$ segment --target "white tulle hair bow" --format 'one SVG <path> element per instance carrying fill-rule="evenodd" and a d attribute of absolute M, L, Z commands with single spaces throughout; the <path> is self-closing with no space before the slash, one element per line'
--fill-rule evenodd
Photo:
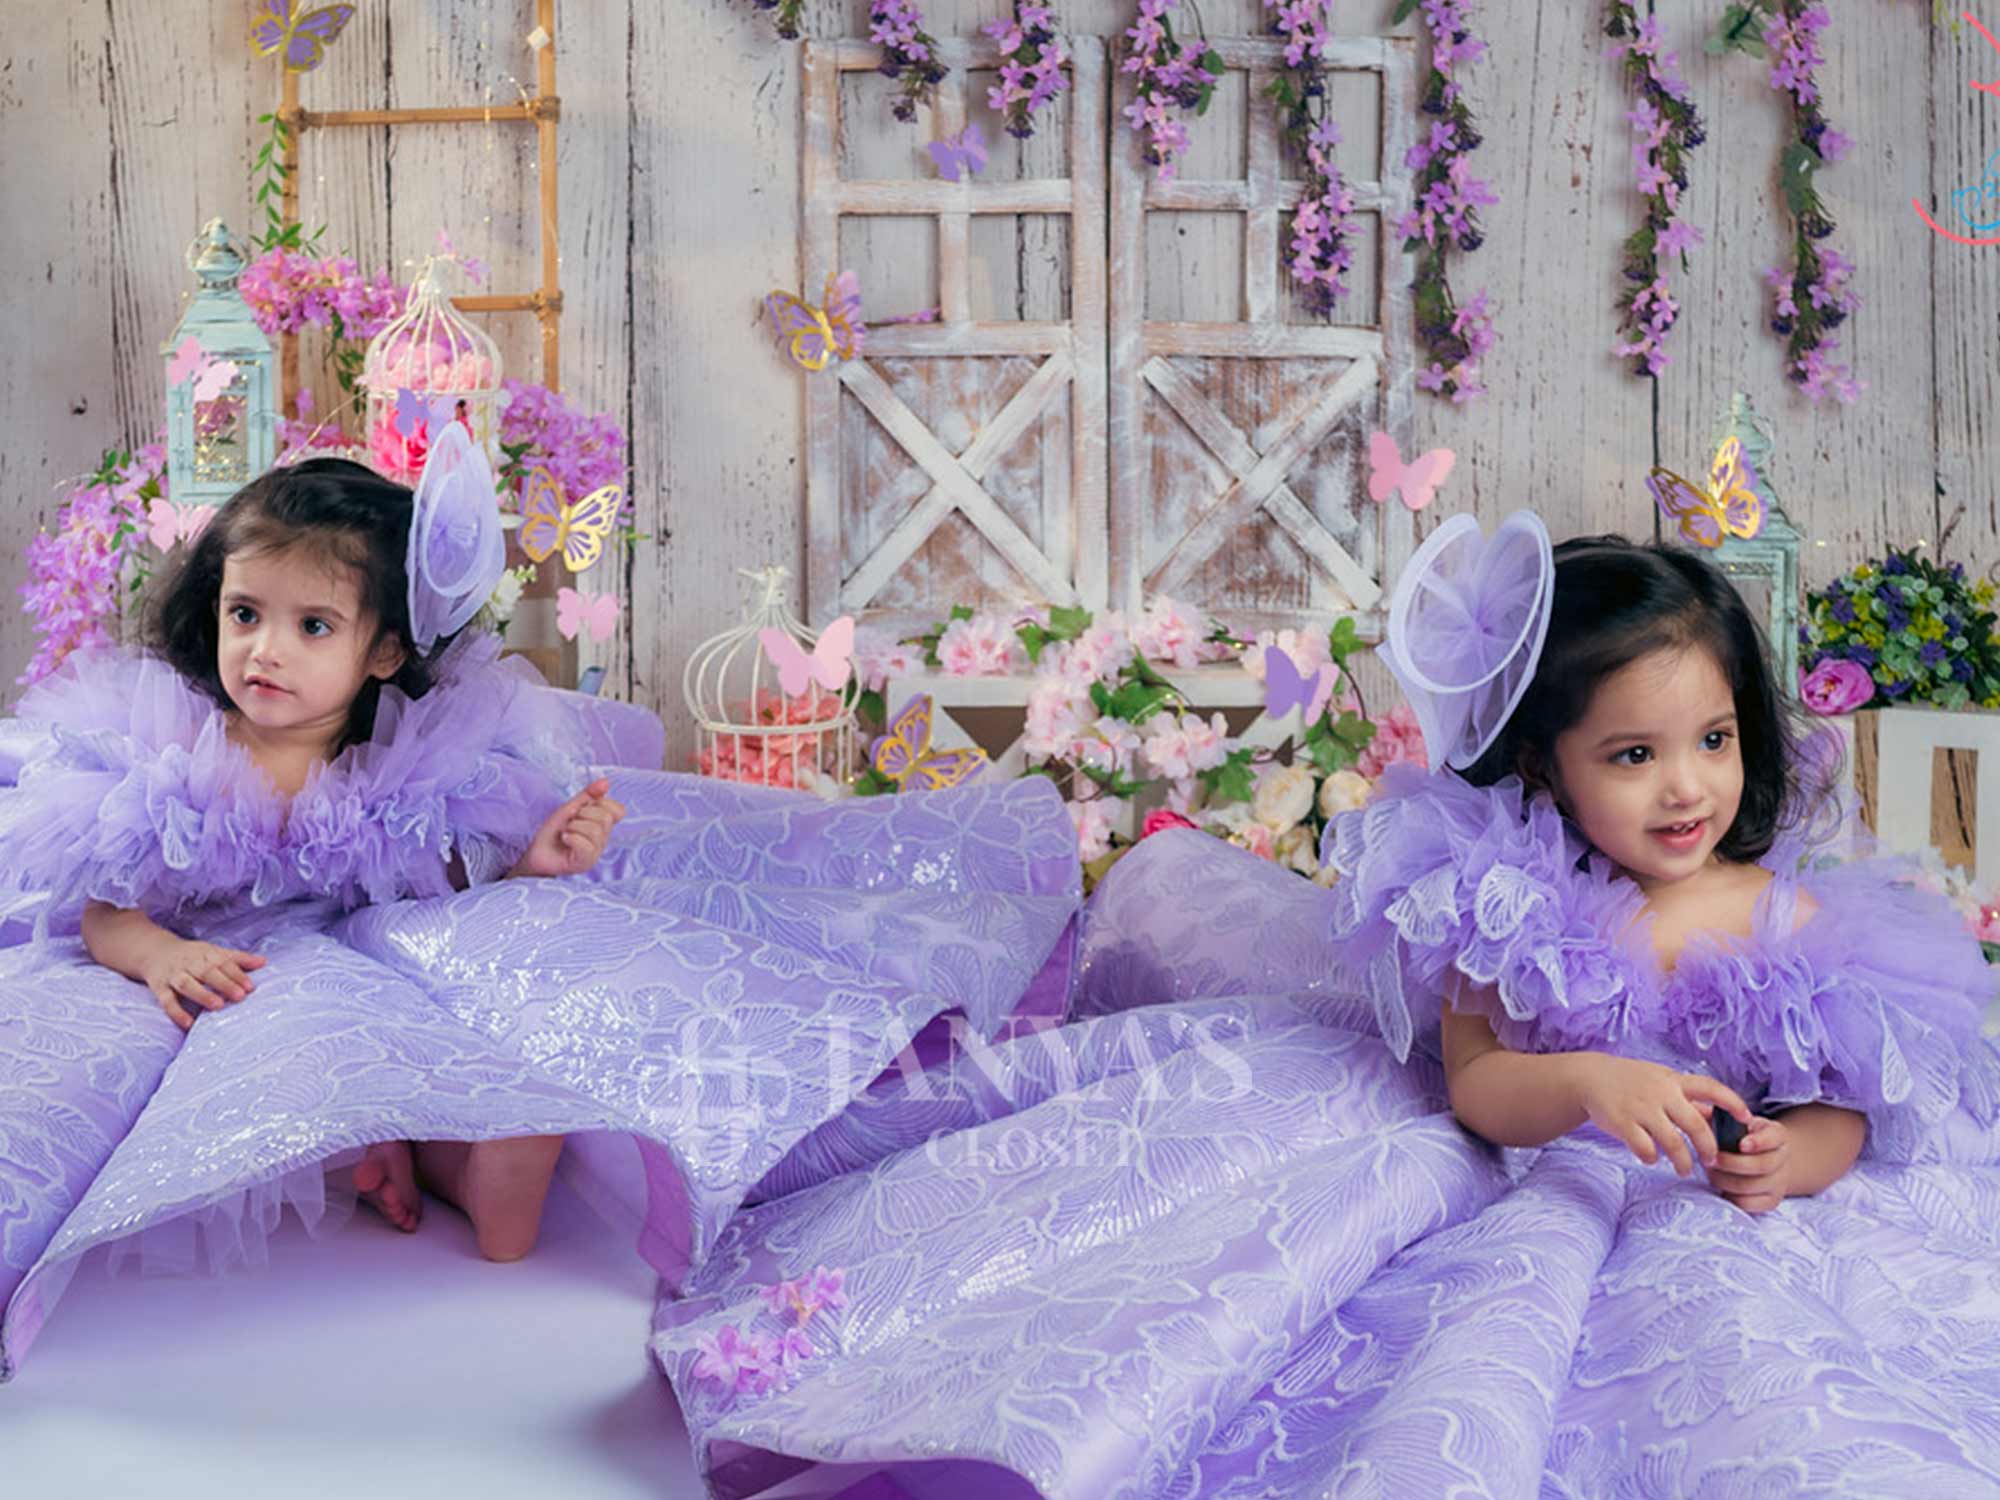
<path fill-rule="evenodd" d="M 445 422 L 431 444 L 415 493 L 407 556 L 408 600 L 412 639 L 420 651 L 429 651 L 436 642 L 461 630 L 490 598 L 505 567 L 505 547 L 495 477 L 484 451 L 461 422 Z"/>
<path fill-rule="evenodd" d="M 1401 686 L 1421 727 L 1432 766 L 1471 767 L 1499 736 L 1532 681 L 1546 637 L 1554 589 L 1553 551 L 1545 525 L 1533 511 L 1521 510 L 1506 518 L 1489 540 L 1471 515 L 1454 515 L 1442 523 L 1405 566 L 1396 585 L 1380 655 Z"/>

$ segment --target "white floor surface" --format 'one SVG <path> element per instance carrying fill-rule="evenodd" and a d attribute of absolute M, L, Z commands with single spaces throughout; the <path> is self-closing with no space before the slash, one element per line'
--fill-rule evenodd
<path fill-rule="evenodd" d="M 477 1258 L 466 1221 L 433 1200 L 418 1234 L 403 1237 L 363 1212 L 338 1233 L 316 1242 L 290 1221 L 273 1241 L 270 1267 L 220 1279 L 109 1277 L 99 1260 L 80 1269 L 12 1383 L 0 1387 L 0 1500 L 216 1500 L 224 1495 L 276 1500 L 473 1496 L 485 1500 L 694 1500 L 702 1495 L 672 1392 L 645 1357 L 655 1279 L 636 1254 L 558 1182 L 538 1250 L 517 1265 L 491 1265 Z"/>

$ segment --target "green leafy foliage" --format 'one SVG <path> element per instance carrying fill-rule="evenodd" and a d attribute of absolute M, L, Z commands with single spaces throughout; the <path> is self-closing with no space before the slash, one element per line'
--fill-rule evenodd
<path fill-rule="evenodd" d="M 252 233 L 252 245 L 259 252 L 280 249 L 297 251 L 314 249 L 325 231 L 324 224 L 306 236 L 300 222 L 286 222 L 283 212 L 284 193 L 290 170 L 284 158 L 291 144 L 291 128 L 277 112 L 258 116 L 258 123 L 268 126 L 268 135 L 254 160 L 252 177 L 255 184 L 254 201 L 263 211 L 266 226 L 261 234 Z"/>
<path fill-rule="evenodd" d="M 1252 768 L 1257 753 L 1251 747 L 1244 747 L 1230 752 L 1227 758 L 1219 765 L 1199 773 L 1199 779 L 1206 792 L 1208 805 L 1217 806 L 1250 801 L 1254 794 L 1255 780 Z"/>
<path fill-rule="evenodd" d="M 1041 653 L 1050 642 L 1067 642 L 1077 640 L 1092 624 L 1093 616 L 1087 609 L 1073 606 L 1057 606 L 1049 609 L 1049 620 L 1046 626 L 1030 621 L 1017 627 L 1016 633 L 1023 643 L 1031 663 L 1039 664 Z"/>
<path fill-rule="evenodd" d="M 1740 51 L 1753 56 L 1763 56 L 1765 51 L 1763 32 L 1762 5 L 1754 0 L 1748 4 L 1737 3 L 1728 5 L 1704 45 L 1704 51 L 1710 56 L 1720 56 L 1732 51 Z"/>

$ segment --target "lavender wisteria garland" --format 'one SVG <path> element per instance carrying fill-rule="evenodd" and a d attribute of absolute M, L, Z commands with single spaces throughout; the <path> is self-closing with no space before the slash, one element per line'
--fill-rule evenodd
<path fill-rule="evenodd" d="M 1190 139 L 1180 116 L 1190 111 L 1197 116 L 1205 113 L 1222 72 L 1222 58 L 1212 49 L 1205 48 L 1197 58 L 1176 36 L 1166 13 L 1178 0 L 1139 0 L 1135 24 L 1124 33 L 1130 45 L 1121 70 L 1136 75 L 1134 95 L 1123 114 L 1144 141 L 1141 159 L 1156 168 L 1158 180 L 1169 181 L 1175 176 L 1177 158 L 1186 151 Z"/>
<path fill-rule="evenodd" d="M 1646 205 L 1644 222 L 1625 242 L 1623 272 L 1627 285 L 1617 302 L 1622 338 L 1613 352 L 1634 359 L 1635 374 L 1656 377 L 1670 360 L 1663 345 L 1679 311 L 1661 268 L 1662 259 L 1679 254 L 1685 271 L 1687 250 L 1703 241 L 1699 229 L 1678 214 L 1687 184 L 1685 154 L 1706 138 L 1674 52 L 1665 48 L 1659 23 L 1651 14 L 1641 20 L 1631 0 L 1609 0 L 1606 32 L 1612 39 L 1610 55 L 1620 58 L 1628 87 L 1638 98 L 1626 117 L 1636 133 L 1632 149 L 1638 189 Z"/>
<path fill-rule="evenodd" d="M 879 71 L 887 78 L 900 81 L 901 87 L 892 108 L 893 116 L 904 122 L 914 121 L 918 105 L 929 107 L 934 103 L 936 86 L 946 75 L 947 70 L 936 57 L 936 40 L 924 30 L 923 14 L 914 0 L 870 0 L 870 40 L 885 49 Z"/>
<path fill-rule="evenodd" d="M 1313 315 L 1327 318 L 1346 289 L 1344 278 L 1352 266 L 1351 221 L 1354 201 L 1335 160 L 1334 151 L 1341 138 L 1337 123 L 1331 117 L 1325 56 L 1331 41 L 1331 0 L 1264 0 L 1265 10 L 1273 12 L 1270 29 L 1285 41 L 1284 66 L 1268 87 L 1280 115 L 1286 147 L 1305 167 L 1301 199 L 1292 219 L 1289 271 L 1301 288 L 1304 305 Z"/>
<path fill-rule="evenodd" d="M 999 82 L 988 90 L 988 106 L 1003 117 L 1008 135 L 1025 140 L 1034 135 L 1033 114 L 1069 86 L 1062 70 L 1070 58 L 1049 6 L 1016 0 L 1011 20 L 989 22 L 982 30 L 996 42 L 1000 55 Z"/>
<path fill-rule="evenodd" d="M 1771 330 L 1786 340 L 1786 374 L 1815 403 L 1828 394 L 1849 404 L 1866 388 L 1847 365 L 1833 363 L 1838 341 L 1832 334 L 1860 304 L 1850 285 L 1855 264 L 1832 247 L 1821 248 L 1836 227 L 1814 187 L 1819 167 L 1843 160 L 1853 148 L 1851 139 L 1827 124 L 1813 70 L 1824 61 L 1817 39 L 1831 21 L 1826 7 L 1815 0 L 1750 0 L 1728 7 L 1706 47 L 1712 55 L 1739 49 L 1755 56 L 1772 55 L 1769 83 L 1788 95 L 1796 138 L 1780 155 L 1780 177 L 1794 233 L 1794 266 L 1772 268 L 1765 274 L 1775 296 Z"/>
<path fill-rule="evenodd" d="M 1428 364 L 1416 379 L 1422 389 L 1462 403 L 1484 392 L 1479 363 L 1495 340 L 1484 291 L 1459 308 L 1455 303 L 1447 272 L 1452 254 L 1476 251 L 1483 239 L 1477 210 L 1499 202 L 1486 182 L 1471 175 L 1469 156 L 1483 141 L 1455 73 L 1484 54 L 1485 44 L 1470 32 L 1471 0 L 1400 0 L 1393 18 L 1397 23 L 1420 10 L 1430 43 L 1430 68 L 1422 86 L 1421 108 L 1433 121 L 1425 137 L 1406 154 L 1406 164 L 1416 175 L 1413 187 L 1416 206 L 1399 221 L 1395 231 L 1417 258 L 1414 282 L 1416 332 Z"/>

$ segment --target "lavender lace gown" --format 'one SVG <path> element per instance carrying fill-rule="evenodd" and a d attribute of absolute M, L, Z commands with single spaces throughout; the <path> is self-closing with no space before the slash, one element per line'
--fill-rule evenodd
<path fill-rule="evenodd" d="M 2000 1494 L 2000 1055 L 1975 1032 L 1992 984 L 1955 915 L 1882 864 L 1776 876 L 1751 940 L 1694 947 L 1663 977 L 1641 935 L 1618 943 L 1639 893 L 1592 866 L 1552 806 L 1413 775 L 1336 830 L 1342 883 L 1330 893 L 1196 833 L 1159 834 L 1120 863 L 1087 909 L 1078 1020 L 967 1055 L 858 1103 L 791 1153 L 727 1227 L 706 1265 L 657 1309 L 654 1354 L 679 1394 L 713 1495 L 749 1497 L 816 1462 L 861 1498 L 1236 1500 L 1258 1497 L 1699 1497 L 1716 1500 Z M 1867 1112 L 1871 1138 L 1860 1164 L 1829 1191 L 1754 1218 L 1588 1129 L 1533 1152 L 1490 1150 L 1453 1123 L 1436 1059 L 1440 985 L 1453 969 L 1499 986 L 1494 1024 L 1518 1048 L 1602 1047 L 1708 1070 L 1772 1103 L 1824 1099 Z M 846 1305 L 812 1314 L 806 1356 L 771 1390 L 699 1374 L 701 1339 L 729 1324 L 770 1337 L 796 1315 L 772 1313 L 758 1291 L 819 1264 L 846 1269 Z"/>
<path fill-rule="evenodd" d="M 383 1139 L 477 1139 L 562 1131 L 598 1148 L 636 1190 L 641 1250 L 671 1285 L 702 1260 L 748 1189 L 803 1136 L 834 1114 L 934 1019 L 989 1033 L 1019 1004 L 1066 993 L 1078 895 L 1073 834 L 1053 788 L 1026 785 L 839 805 L 658 772 L 661 726 L 643 711 L 552 690 L 500 661 L 490 637 L 456 647 L 439 687 L 415 702 L 387 693 L 372 742 L 344 753 L 286 807 L 226 736 L 219 712 L 160 662 L 115 654 L 79 661 L 28 693 L 0 736 L 0 1379 L 11 1375 L 83 1253 L 107 1242 L 173 1268 L 255 1261 L 285 1207 L 314 1222 L 326 1211 L 326 1168 Z M 73 934 L 85 899 L 144 907 L 182 932 L 266 955 L 254 995 L 179 1032 L 144 988 L 92 963 Z M 588 780 L 602 766 L 631 813 L 590 876 L 498 881 L 553 806 Z M 456 854 L 474 883 L 454 893 L 446 866 Z"/>

